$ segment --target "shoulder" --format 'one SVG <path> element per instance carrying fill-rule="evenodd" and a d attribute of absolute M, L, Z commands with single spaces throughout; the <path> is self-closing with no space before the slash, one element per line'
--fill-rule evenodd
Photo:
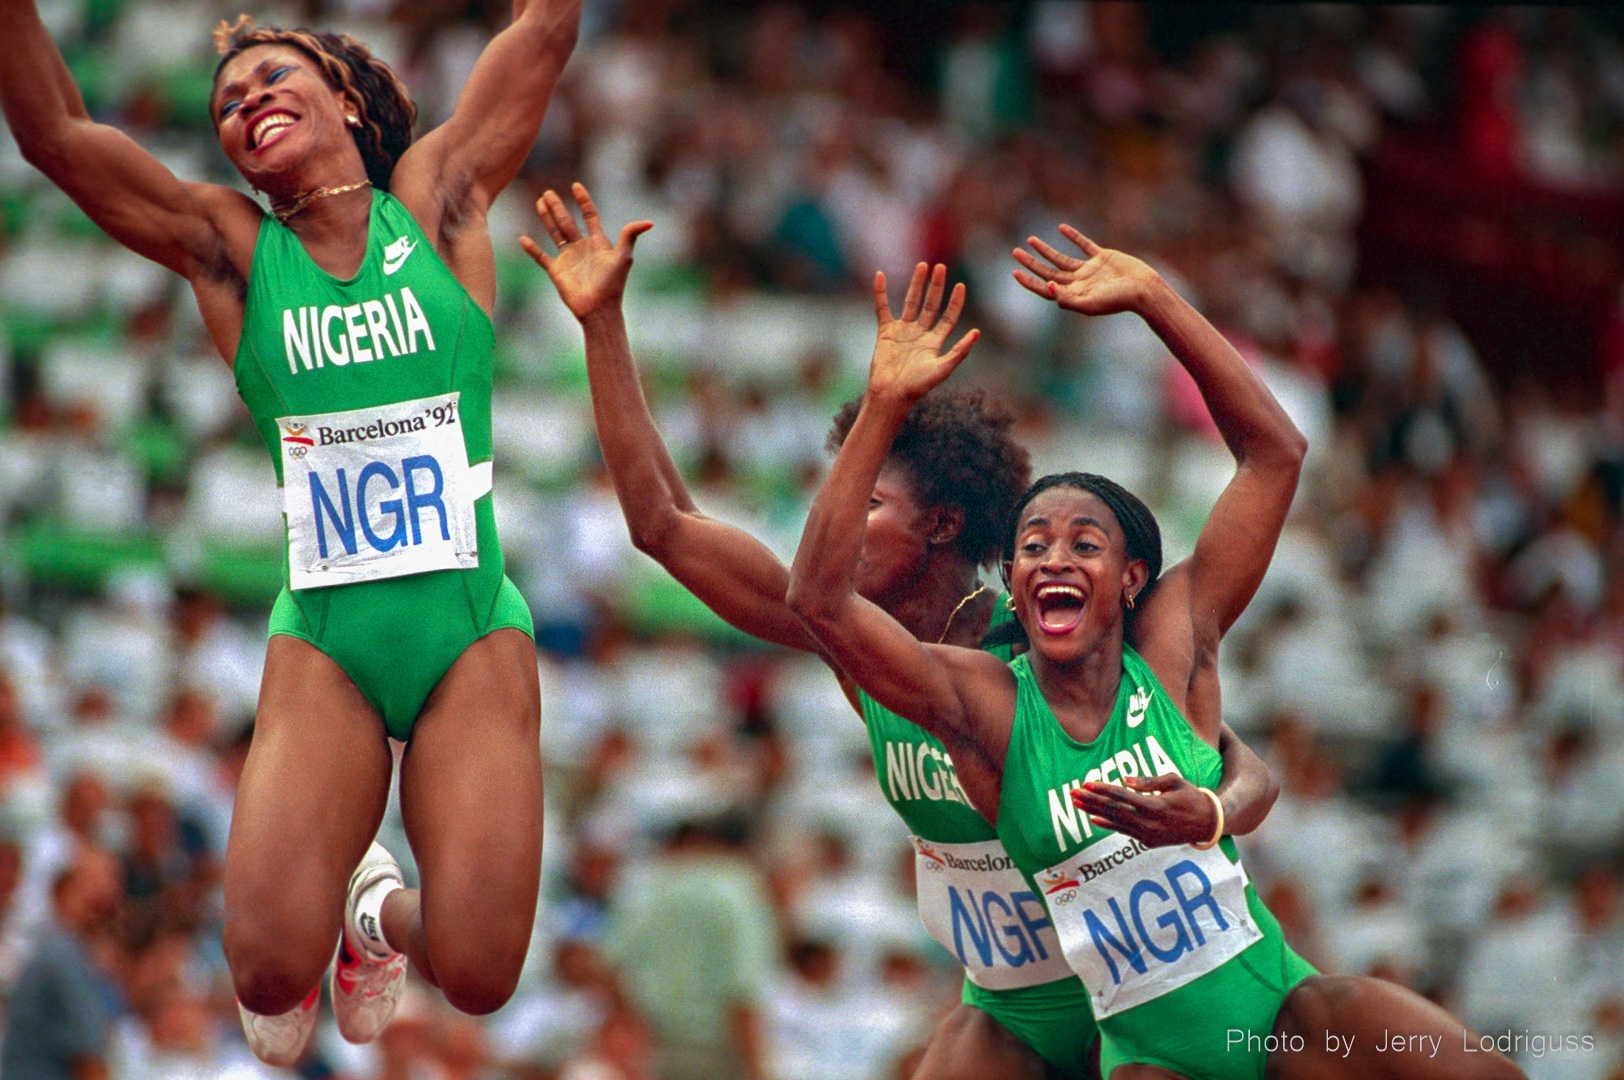
<path fill-rule="evenodd" d="M 926 645 L 952 671 L 964 673 L 974 678 L 987 680 L 997 685 L 1006 685 L 1013 688 L 1015 678 L 1012 668 L 1012 661 L 1007 661 L 988 651 L 978 648 L 968 648 L 946 645 Z"/>
<path fill-rule="evenodd" d="M 1160 576 L 1137 609 L 1126 643 L 1141 657 L 1163 686 L 1181 700 L 1202 655 L 1214 651 L 1217 642 L 1204 643 L 1198 640 L 1197 621 L 1193 616 L 1189 561 L 1185 560 L 1170 568 Z"/>

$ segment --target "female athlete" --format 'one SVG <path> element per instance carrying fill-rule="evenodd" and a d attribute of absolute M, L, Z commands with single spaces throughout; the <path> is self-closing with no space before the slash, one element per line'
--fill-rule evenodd
<path fill-rule="evenodd" d="M 844 692 L 866 724 L 883 792 L 914 835 L 920 915 L 928 931 L 965 965 L 963 1000 L 935 1030 L 915 1074 L 921 1078 L 1032 1078 L 1093 1076 L 1090 1056 L 1096 1036 L 1082 986 L 1066 967 L 1036 893 L 1009 867 L 992 829 L 968 802 L 940 741 L 870 699 L 831 661 Z M 650 225 L 628 224 L 611 244 L 585 187 L 574 186 L 586 229 L 583 233 L 556 192 L 544 195 L 537 208 L 559 254 L 549 256 L 528 237 L 524 242 L 582 324 L 600 444 L 634 542 L 727 621 L 757 637 L 791 648 L 823 654 L 784 603 L 789 572 L 762 544 L 740 530 L 707 517 L 696 508 L 649 415 L 629 349 L 620 303 L 636 237 Z M 992 623 L 1009 615 L 978 574 L 998 556 L 1002 525 L 1028 475 L 1027 453 L 1011 439 L 1012 417 L 981 394 L 938 392 L 911 408 L 869 493 L 859 589 L 921 639 L 977 649 Z M 1195 786 L 1175 777 L 1130 779 L 1137 789 L 1113 788 L 1129 815 L 1124 827 L 1149 844 L 1178 843 L 1211 835 L 1218 810 Z M 1261 760 L 1224 729 L 1224 783 L 1217 788 L 1231 831 L 1248 832 L 1264 818 L 1278 791 Z M 843 439 L 856 415 L 855 402 L 837 415 L 831 441 Z M 989 932 L 979 937 L 961 931 L 967 920 L 984 920 Z M 973 916 L 963 906 L 963 897 L 977 897 Z"/>
<path fill-rule="evenodd" d="M 493 254 L 485 214 L 526 157 L 578 30 L 580 0 L 516 0 L 512 23 L 486 46 L 446 123 L 413 142 L 414 106 L 393 72 L 347 35 L 222 25 L 210 112 L 224 155 L 271 208 L 230 187 L 180 180 L 117 128 L 94 122 L 31 0 L 0 0 L 0 103 L 23 154 L 115 240 L 184 276 L 273 458 L 287 522 L 286 581 L 273 611 L 254 735 L 236 798 L 226 857 L 224 945 L 249 1042 L 263 1060 L 282 1065 L 297 1059 L 313 1025 L 320 978 L 338 952 L 331 985 L 341 1032 L 356 1042 L 375 1036 L 394 1010 L 406 957 L 462 1011 L 488 1013 L 510 997 L 529 943 L 539 882 L 541 783 L 538 682 L 529 614 L 504 572 L 489 496 Z M 421 889 L 406 890 L 392 858 L 372 841 L 385 808 L 394 763 L 387 735 L 405 741 L 400 788 L 405 827 L 420 870 Z"/>
<path fill-rule="evenodd" d="M 963 305 L 962 285 L 943 303 L 945 271 L 917 268 L 899 321 L 891 317 L 882 275 L 874 287 L 881 332 L 862 409 L 813 505 L 792 569 L 788 602 L 836 664 L 878 701 L 939 737 L 957 762 L 960 782 L 1036 892 L 1044 895 L 1067 961 L 1083 981 L 1101 1033 L 1101 1073 L 1112 1080 L 1167 1078 L 1519 1077 L 1507 1058 L 1479 1052 L 1458 1020 L 1411 992 L 1377 979 L 1322 977 L 1288 947 L 1274 918 L 1257 898 L 1221 823 L 1195 844 L 1150 848 L 1120 827 L 1115 795 L 1098 783 L 1112 772 L 1174 774 L 1205 786 L 1219 775 L 1218 642 L 1253 595 L 1268 565 L 1296 489 L 1306 443 L 1269 392 L 1225 340 L 1145 264 L 1063 228 L 1085 257 L 1068 256 L 1034 238 L 1015 276 L 1027 289 L 1086 315 L 1139 313 L 1192 375 L 1238 465 L 1211 512 L 1190 558 L 1162 575 L 1160 533 L 1145 504 L 1109 480 L 1083 472 L 1044 477 L 1018 501 L 1004 545 L 1004 568 L 1014 609 L 1031 647 L 1007 665 L 981 651 L 924 642 L 858 592 L 866 498 L 908 409 L 962 362 L 975 333 L 945 348 Z"/>

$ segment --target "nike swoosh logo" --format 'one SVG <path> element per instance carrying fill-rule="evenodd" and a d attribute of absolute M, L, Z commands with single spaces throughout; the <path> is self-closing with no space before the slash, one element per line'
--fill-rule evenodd
<path fill-rule="evenodd" d="M 417 242 L 402 237 L 385 248 L 383 269 L 386 275 L 392 275 L 399 270 L 415 248 Z"/>

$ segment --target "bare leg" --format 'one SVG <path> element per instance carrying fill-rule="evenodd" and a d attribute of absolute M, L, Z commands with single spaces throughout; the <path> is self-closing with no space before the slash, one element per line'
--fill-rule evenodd
<path fill-rule="evenodd" d="M 1461 1022 L 1437 1005 L 1398 985 L 1373 978 L 1315 976 L 1302 983 L 1289 995 L 1277 1018 L 1274 1031 L 1281 1039 L 1282 1049 L 1270 1054 L 1266 1076 L 1275 1080 L 1527 1080 L 1521 1070 L 1500 1052 L 1479 1052 L 1477 1038 Z M 1286 1050 L 1287 1045 L 1302 1045 L 1302 1051 Z"/>
<path fill-rule="evenodd" d="M 912 1080 L 1043 1080 L 1049 1073 L 1044 1059 L 986 1012 L 974 1006 L 961 1003 L 948 1013 L 932 1034 Z"/>
<path fill-rule="evenodd" d="M 269 639 L 253 738 L 236 795 L 224 869 L 224 946 L 238 999 L 248 1010 L 265 1016 L 282 1014 L 300 1003 L 318 983 L 339 941 L 347 882 L 377 830 L 385 808 L 393 764 L 381 718 L 334 661 L 309 643 L 282 634 Z"/>
<path fill-rule="evenodd" d="M 505 1004 L 516 986 L 532 934 L 539 884 L 542 829 L 542 768 L 539 744 L 539 688 L 534 643 L 519 630 L 503 629 L 479 639 L 464 652 L 433 691 L 415 727 L 402 762 L 401 803 L 405 826 L 419 869 L 422 892 L 396 891 L 382 908 L 383 935 L 443 991 L 453 1007 L 480 1016 Z"/>

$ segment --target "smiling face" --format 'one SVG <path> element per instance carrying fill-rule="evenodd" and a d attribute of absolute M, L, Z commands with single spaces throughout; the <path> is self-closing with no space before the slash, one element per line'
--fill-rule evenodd
<path fill-rule="evenodd" d="M 344 120 L 357 109 L 329 83 L 315 61 L 302 50 L 286 43 L 252 45 L 228 60 L 219 72 L 210 106 L 223 150 L 247 181 L 266 191 L 277 192 L 279 178 L 293 174 L 312 160 L 329 160 L 329 154 L 351 152 L 360 157 Z"/>
<path fill-rule="evenodd" d="M 1128 558 L 1125 534 L 1115 514 L 1097 494 L 1070 486 L 1055 486 L 1039 493 L 1023 508 L 1016 530 L 1013 561 L 1008 572 L 1017 615 L 1035 648 L 1053 660 L 1064 660 L 1091 649 L 1112 633 L 1121 634 L 1125 596 L 1136 595 L 1149 576 L 1145 560 Z"/>

